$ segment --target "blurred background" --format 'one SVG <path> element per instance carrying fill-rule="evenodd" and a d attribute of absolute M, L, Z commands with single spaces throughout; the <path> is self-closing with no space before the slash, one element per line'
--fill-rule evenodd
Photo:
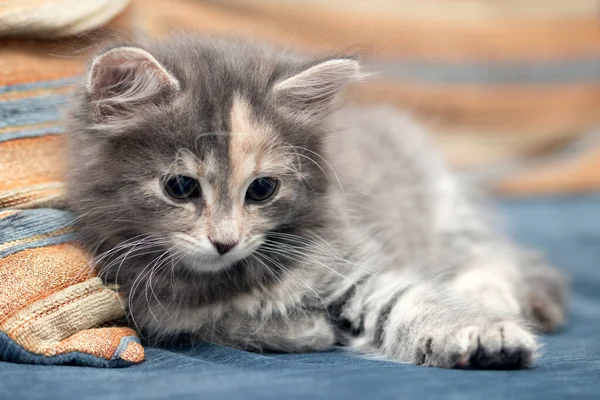
<path fill-rule="evenodd" d="M 254 38 L 310 53 L 349 52 L 363 55 L 368 71 L 379 72 L 373 79 L 349 89 L 349 101 L 368 104 L 390 104 L 413 113 L 431 132 L 454 168 L 503 196 L 573 193 L 600 189 L 600 95 L 600 1 L 596 0 L 279 0 L 40 0 L 0 1 L 0 102 L 20 102 L 19 108 L 0 107 L 0 138 L 18 134 L 22 137 L 62 133 L 61 112 L 77 76 L 82 73 L 89 53 L 104 41 L 144 33 L 159 37 L 181 29 Z M 50 161 L 37 172 L 41 180 L 60 180 L 61 171 Z M 44 146 L 45 157 L 63 158 L 56 150 L 64 145 L 60 140 Z"/>

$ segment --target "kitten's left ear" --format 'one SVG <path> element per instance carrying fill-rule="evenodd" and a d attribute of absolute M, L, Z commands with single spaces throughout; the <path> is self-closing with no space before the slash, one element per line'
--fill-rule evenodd
<path fill-rule="evenodd" d="M 149 52 L 136 47 L 124 46 L 111 49 L 99 55 L 93 60 L 87 77 L 86 86 L 88 91 L 100 117 L 131 110 L 133 106 L 146 103 L 159 101 L 163 97 L 179 90 L 179 81 L 170 73 Z"/>
<path fill-rule="evenodd" d="M 312 123 L 320 120 L 335 111 L 337 94 L 350 83 L 359 80 L 367 75 L 361 72 L 361 66 L 357 60 L 348 58 L 340 58 L 322 62 L 307 69 L 293 76 L 275 84 L 272 91 L 276 103 L 300 122 Z"/>

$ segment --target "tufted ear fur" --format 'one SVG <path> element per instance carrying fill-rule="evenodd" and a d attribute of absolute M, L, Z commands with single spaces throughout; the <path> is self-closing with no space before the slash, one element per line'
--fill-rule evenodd
<path fill-rule="evenodd" d="M 134 47 L 117 47 L 100 54 L 92 63 L 87 78 L 86 87 L 94 107 L 96 116 L 103 118 L 125 113 L 140 104 L 154 103 L 179 90 L 180 85 L 178 80 L 170 73 L 147 51 Z"/>
<path fill-rule="evenodd" d="M 337 94 L 351 82 L 359 80 L 365 76 L 361 71 L 360 63 L 353 59 L 342 58 L 325 61 L 311 67 L 291 77 L 279 82 L 274 85 L 272 93 L 279 106 L 301 122 L 311 123 L 320 120 L 335 111 Z"/>

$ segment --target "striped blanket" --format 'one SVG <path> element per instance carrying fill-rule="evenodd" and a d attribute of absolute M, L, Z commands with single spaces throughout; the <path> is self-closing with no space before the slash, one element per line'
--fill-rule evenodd
<path fill-rule="evenodd" d="M 66 211 L 54 207 L 63 206 L 63 152 L 64 140 L 61 135 L 59 108 L 65 103 L 69 86 L 73 81 L 73 77 L 38 82 L 6 84 L 0 87 L 0 237 L 0 360 L 31 363 L 64 363 L 95 366 L 122 366 L 143 361 L 144 352 L 134 331 L 128 328 L 101 326 L 106 323 L 124 316 L 124 310 L 117 293 L 104 285 L 89 267 L 87 254 L 74 243 L 75 236 L 70 225 L 72 218 Z"/>
<path fill-rule="evenodd" d="M 119 367 L 141 362 L 144 358 L 144 350 L 134 330 L 111 323 L 124 317 L 124 308 L 116 291 L 104 285 L 89 265 L 88 255 L 75 243 L 76 236 L 71 227 L 72 216 L 64 209 L 64 152 L 65 140 L 60 122 L 71 88 L 84 65 L 82 57 L 59 58 L 55 46 L 60 42 L 51 42 L 5 39 L 0 41 L 0 170 L 0 360 L 23 363 L 80 365 L 102 367 Z"/>

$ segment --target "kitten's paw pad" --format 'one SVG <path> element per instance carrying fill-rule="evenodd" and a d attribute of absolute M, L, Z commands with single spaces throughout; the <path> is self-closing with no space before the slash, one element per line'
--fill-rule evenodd
<path fill-rule="evenodd" d="M 485 327 L 470 326 L 462 328 L 455 332 L 444 336 L 425 336 L 420 339 L 417 348 L 417 360 L 421 365 L 447 368 L 503 369 L 525 368 L 532 365 L 537 347 L 534 336 L 513 322 L 501 322 Z"/>
<path fill-rule="evenodd" d="M 417 347 L 417 362 L 426 366 L 432 366 L 445 368 L 462 367 L 467 367 L 471 356 L 478 350 L 480 330 L 477 326 L 469 326 L 461 329 L 454 333 L 447 335 L 426 335 L 420 338 Z"/>
<path fill-rule="evenodd" d="M 533 363 L 538 346 L 532 334 L 515 323 L 511 322 L 501 322 L 489 326 L 481 333 L 478 349 L 470 358 L 468 368 L 500 369 L 521 368 L 525 368 L 530 367 Z"/>

